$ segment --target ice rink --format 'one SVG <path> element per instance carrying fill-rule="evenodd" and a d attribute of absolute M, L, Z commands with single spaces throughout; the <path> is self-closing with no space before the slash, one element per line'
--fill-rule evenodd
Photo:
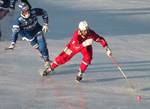
<path fill-rule="evenodd" d="M 94 52 L 92 64 L 88 68 L 84 76 L 84 80 L 79 84 L 75 82 L 75 77 L 78 71 L 80 62 L 82 58 L 81 54 L 76 55 L 71 61 L 61 66 L 50 75 L 46 77 L 41 77 L 39 73 L 43 66 L 43 62 L 34 49 L 30 45 L 28 42 L 20 40 L 18 41 L 14 50 L 8 51 L 4 50 L 10 43 L 9 39 L 11 39 L 11 28 L 19 11 L 17 9 L 12 15 L 8 15 L 1 21 L 2 39 L 4 41 L 0 41 L 0 109 L 149 109 L 150 105 L 150 0 L 75 0 L 40 0 L 42 1 L 35 0 L 29 1 L 33 7 L 37 7 L 44 8 L 49 13 L 49 32 L 45 34 L 48 45 L 50 57 L 53 60 L 65 47 L 65 46 L 71 37 L 73 32 L 77 27 L 80 20 L 87 20 L 91 28 L 104 37 L 112 50 L 114 56 L 124 72 L 128 77 L 129 81 L 134 85 L 137 91 L 132 90 L 117 68 L 106 55 L 104 49 L 99 44 L 95 43 L 93 45 L 93 52 Z M 142 95 L 142 100 L 140 103 L 136 102 L 136 95 Z"/>

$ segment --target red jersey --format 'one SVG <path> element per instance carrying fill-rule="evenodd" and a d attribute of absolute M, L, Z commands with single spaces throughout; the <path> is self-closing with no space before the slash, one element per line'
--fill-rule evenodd
<path fill-rule="evenodd" d="M 105 39 L 101 36 L 97 34 L 92 30 L 91 29 L 89 30 L 87 35 L 85 36 L 81 35 L 80 30 L 78 29 L 76 30 L 75 31 L 72 38 L 71 39 L 67 46 L 68 48 L 73 49 L 79 49 L 77 50 L 84 48 L 82 44 L 85 40 L 90 39 L 91 39 L 96 42 L 97 42 L 103 46 L 104 47 L 108 45 Z"/>

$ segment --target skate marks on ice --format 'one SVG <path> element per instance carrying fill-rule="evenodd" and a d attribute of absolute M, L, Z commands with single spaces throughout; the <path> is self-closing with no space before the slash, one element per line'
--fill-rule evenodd
<path fill-rule="evenodd" d="M 128 91 L 131 89 L 128 87 L 126 87 L 126 81 L 125 83 L 124 79 L 117 69 L 111 64 L 113 63 L 99 63 L 91 65 L 91 68 L 89 65 L 89 68 L 87 72 L 85 74 L 83 81 L 81 81 L 81 84 L 96 84 L 100 83 L 101 84 L 106 83 L 108 84 L 113 82 L 114 81 L 119 82 L 121 79 L 122 85 L 122 87 L 126 88 L 126 91 Z M 128 77 L 132 82 L 133 79 L 133 84 L 136 86 L 140 84 L 136 84 L 137 81 L 141 79 L 150 78 L 150 75 L 148 73 L 144 73 L 144 71 L 146 72 L 150 70 L 149 65 L 150 65 L 150 61 L 130 61 L 126 62 L 120 62 L 123 66 L 123 70 L 127 73 Z M 80 65 L 76 64 L 70 64 L 72 65 L 67 65 L 60 68 L 61 69 L 56 69 L 56 71 L 55 75 L 65 76 L 66 74 L 68 75 L 72 75 L 72 74 L 76 75 L 77 70 L 76 69 Z M 115 89 L 120 90 L 122 90 L 122 88 L 120 89 L 115 88 Z M 138 75 L 135 76 L 134 73 L 138 74 Z M 115 85 L 115 82 L 112 84 Z M 73 75 L 72 77 L 74 77 Z M 124 88 L 123 90 L 125 90 Z M 138 73 L 137 72 L 138 70 Z M 104 74 L 105 73 L 107 74 Z M 113 74 L 110 74 L 111 73 Z M 111 76 L 108 76 L 109 75 Z M 98 78 L 99 77 L 101 78 Z"/>
<path fill-rule="evenodd" d="M 51 103 L 49 103 L 53 105 L 50 107 L 54 108 L 52 107 L 59 108 L 57 107 L 64 109 L 87 109 L 87 104 L 86 97 L 83 92 L 82 87 L 79 86 L 81 85 L 76 84 L 69 79 L 73 79 L 68 77 L 68 75 L 65 79 L 61 74 L 59 78 L 58 75 L 52 75 L 54 76 L 50 76 L 47 78 L 42 78 L 41 80 L 42 88 L 43 86 L 48 90 L 47 94 L 48 92 L 51 96 L 51 99 L 53 99 Z M 46 91 L 44 90 L 46 89 L 42 90 L 42 91 Z M 48 104 L 48 101 L 47 102 Z"/>

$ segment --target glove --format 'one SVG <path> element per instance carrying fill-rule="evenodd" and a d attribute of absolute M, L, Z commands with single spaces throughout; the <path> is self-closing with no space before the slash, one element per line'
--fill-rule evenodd
<path fill-rule="evenodd" d="M 14 49 L 15 47 L 15 43 L 13 41 L 8 48 L 9 49 Z"/>
<path fill-rule="evenodd" d="M 107 46 L 106 49 L 106 53 L 108 57 L 111 57 L 112 56 L 112 52 L 110 48 Z"/>
<path fill-rule="evenodd" d="M 86 40 L 82 43 L 83 47 L 88 47 L 86 46 L 92 45 L 93 40 L 92 39 L 88 39 Z"/>
<path fill-rule="evenodd" d="M 48 24 L 44 24 L 42 30 L 42 31 L 47 32 L 48 32 Z"/>
<path fill-rule="evenodd" d="M 20 31 L 20 27 L 17 25 L 13 25 L 12 30 L 12 32 L 16 32 L 15 33 Z"/>

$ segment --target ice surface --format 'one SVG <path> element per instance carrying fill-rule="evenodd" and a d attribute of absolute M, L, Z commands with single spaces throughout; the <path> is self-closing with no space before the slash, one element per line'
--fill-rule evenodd
<path fill-rule="evenodd" d="M 86 73 L 84 76 L 84 80 L 79 84 L 74 82 L 82 56 L 79 54 L 75 56 L 72 60 L 56 69 L 55 73 L 47 77 L 40 77 L 39 70 L 42 68 L 43 62 L 38 56 L 35 50 L 26 42 L 19 40 L 14 51 L 5 51 L 4 48 L 8 46 L 11 33 L 11 27 L 18 11 L 12 16 L 8 15 L 1 23 L 1 27 L 3 34 L 3 41 L 0 42 L 0 109 L 149 109 L 150 105 L 150 49 L 149 51 L 150 43 L 150 7 L 149 9 L 150 4 L 149 0 L 75 0 L 40 0 L 42 1 L 32 0 L 31 3 L 34 7 L 42 7 L 48 11 L 49 17 L 49 32 L 45 34 L 47 39 L 50 56 L 52 60 L 63 50 L 65 45 L 70 38 L 75 28 L 77 27 L 80 20 L 86 19 L 94 30 L 104 36 L 112 49 L 114 57 L 115 57 L 128 77 L 129 81 L 139 90 L 141 91 L 137 93 L 143 97 L 141 104 L 137 103 L 135 94 L 128 85 L 116 67 L 107 57 L 102 47 L 95 43 L 93 44 L 94 51 L 93 60 Z"/>

